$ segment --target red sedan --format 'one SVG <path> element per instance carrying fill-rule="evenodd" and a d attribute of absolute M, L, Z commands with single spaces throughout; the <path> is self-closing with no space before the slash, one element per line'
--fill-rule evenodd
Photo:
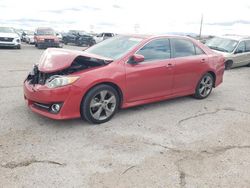
<path fill-rule="evenodd" d="M 214 52 L 202 44 L 188 37 L 172 36 L 155 36 L 121 35 L 104 41 L 87 49 L 83 52 L 63 49 L 47 49 L 42 56 L 39 63 L 34 66 L 24 83 L 24 96 L 31 110 L 42 115 L 55 119 L 65 119 L 81 117 L 92 123 L 103 123 L 111 119 L 119 108 L 125 108 L 181 96 L 192 95 L 196 98 L 203 99 L 209 96 L 213 88 L 222 83 L 224 70 L 224 60 L 222 56 Z"/>

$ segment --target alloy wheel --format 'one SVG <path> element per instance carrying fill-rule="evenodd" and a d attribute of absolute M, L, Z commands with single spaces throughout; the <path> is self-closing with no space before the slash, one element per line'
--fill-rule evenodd
<path fill-rule="evenodd" d="M 115 112 L 116 104 L 117 103 L 115 95 L 111 91 L 105 90 L 101 90 L 103 91 L 98 92 L 91 100 L 89 108 L 90 108 L 90 113 L 93 118 L 97 120 L 104 120 L 108 118 Z"/>
<path fill-rule="evenodd" d="M 211 91 L 213 86 L 213 82 L 212 78 L 208 75 L 205 75 L 202 79 L 199 86 L 199 94 L 203 97 L 205 97 L 209 95 Z"/>

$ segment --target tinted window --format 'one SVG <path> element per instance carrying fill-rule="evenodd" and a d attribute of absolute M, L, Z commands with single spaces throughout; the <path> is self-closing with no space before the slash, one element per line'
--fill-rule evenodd
<path fill-rule="evenodd" d="M 196 46 L 195 45 L 195 49 L 196 55 L 200 55 L 205 54 L 203 50 L 200 48 Z"/>
<path fill-rule="evenodd" d="M 174 56 L 175 57 L 180 57 L 191 56 L 195 55 L 195 49 L 193 43 L 190 41 L 182 39 L 173 39 L 172 42 L 173 40 Z"/>
<path fill-rule="evenodd" d="M 107 37 L 111 37 L 114 36 L 110 33 L 106 33 L 105 36 Z"/>
<path fill-rule="evenodd" d="M 246 49 L 245 50 L 246 52 L 250 52 L 250 41 L 245 41 Z"/>
<path fill-rule="evenodd" d="M 144 56 L 145 60 L 145 61 L 158 60 L 165 59 L 169 59 L 170 57 L 171 52 L 170 49 L 170 43 L 168 39 L 157 39 L 152 41 L 147 44 L 136 53 Z"/>
<path fill-rule="evenodd" d="M 245 42 L 240 42 L 235 52 L 237 53 L 241 53 L 245 52 Z"/>

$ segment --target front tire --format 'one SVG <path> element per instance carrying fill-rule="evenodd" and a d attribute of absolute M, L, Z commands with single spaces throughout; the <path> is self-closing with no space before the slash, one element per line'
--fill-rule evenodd
<path fill-rule="evenodd" d="M 21 45 L 18 45 L 14 48 L 18 49 L 21 49 Z"/>
<path fill-rule="evenodd" d="M 64 38 L 63 41 L 63 42 L 66 46 L 68 43 L 67 39 Z"/>
<path fill-rule="evenodd" d="M 204 99 L 208 97 L 212 91 L 212 89 L 214 84 L 214 80 L 213 76 L 209 73 L 206 73 L 200 80 L 198 84 L 197 85 L 195 92 L 194 97 L 198 99 Z"/>
<path fill-rule="evenodd" d="M 230 60 L 228 61 L 226 61 L 225 64 L 225 70 L 227 70 L 231 69 L 231 68 L 233 64 L 234 63 Z"/>
<path fill-rule="evenodd" d="M 114 115 L 118 109 L 120 100 L 117 91 L 111 86 L 103 84 L 101 84 L 91 89 L 86 95 L 83 100 L 81 104 L 81 116 L 86 120 L 91 123 L 98 124 L 104 123 L 110 120 Z"/>
<path fill-rule="evenodd" d="M 37 48 L 40 49 L 42 49 L 42 45 L 41 44 L 37 44 Z"/>

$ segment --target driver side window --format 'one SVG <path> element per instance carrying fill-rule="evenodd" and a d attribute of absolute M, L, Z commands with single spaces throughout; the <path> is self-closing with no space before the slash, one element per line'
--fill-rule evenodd
<path fill-rule="evenodd" d="M 157 60 L 168 59 L 171 57 L 170 44 L 169 39 L 157 39 L 150 42 L 140 49 L 140 50 L 136 53 L 144 56 L 144 62 L 149 61 Z"/>
<path fill-rule="evenodd" d="M 243 41 L 241 42 L 240 42 L 235 52 L 236 53 L 244 53 L 245 51 L 245 42 Z"/>

